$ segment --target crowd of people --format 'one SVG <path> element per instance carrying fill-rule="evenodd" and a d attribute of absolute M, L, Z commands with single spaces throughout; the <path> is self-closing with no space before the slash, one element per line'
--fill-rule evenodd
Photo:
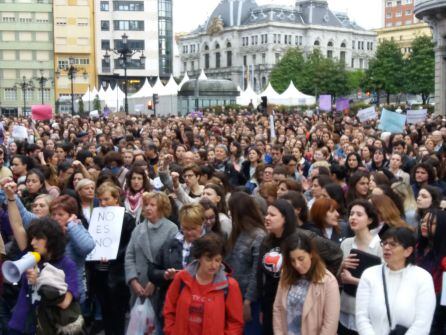
<path fill-rule="evenodd" d="M 446 264 L 446 157 L 446 119 L 430 116 L 421 124 L 406 126 L 402 133 L 383 133 L 375 121 L 360 122 L 350 115 L 283 113 L 267 115 L 240 110 L 228 110 L 220 115 L 207 110 L 201 115 L 157 118 L 153 117 L 113 116 L 97 119 L 57 116 L 51 121 L 38 121 L 17 117 L 0 117 L 0 261 L 17 261 L 30 250 L 42 255 L 36 267 L 25 270 L 19 283 L 10 283 L 0 274 L 0 335 L 61 334 L 125 334 L 131 308 L 140 301 L 150 301 L 155 314 L 155 327 L 145 333 L 173 335 L 224 334 L 329 335 L 446 334 L 446 288 L 442 287 Z M 95 240 L 88 230 L 94 207 L 120 206 L 126 210 L 122 221 L 112 223 L 122 226 L 117 256 L 90 262 L 86 257 L 95 249 Z M 16 127 L 26 128 L 27 138 L 16 138 Z"/>

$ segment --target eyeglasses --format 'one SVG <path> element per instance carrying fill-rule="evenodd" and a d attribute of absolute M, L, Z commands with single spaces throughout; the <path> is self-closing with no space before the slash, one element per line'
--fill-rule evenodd
<path fill-rule="evenodd" d="M 396 242 L 392 241 L 381 241 L 380 244 L 382 248 L 383 246 L 383 248 L 387 246 L 391 249 L 393 249 L 399 246 L 400 246 L 400 244 Z"/>

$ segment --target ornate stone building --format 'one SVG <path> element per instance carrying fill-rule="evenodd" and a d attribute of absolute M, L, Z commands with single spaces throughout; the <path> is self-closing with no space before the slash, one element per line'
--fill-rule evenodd
<path fill-rule="evenodd" d="M 446 0 L 417 0 L 415 3 L 415 15 L 420 19 L 428 23 L 433 30 L 433 37 L 436 43 L 435 52 L 435 59 L 436 63 L 435 68 L 435 112 L 444 116 L 446 116 Z"/>
<path fill-rule="evenodd" d="M 350 69 L 366 69 L 370 58 L 374 55 L 376 47 L 376 33 L 365 30 L 350 20 L 346 14 L 333 13 L 325 0 L 297 0 L 294 6 L 274 5 L 259 6 L 252 0 L 222 0 L 204 24 L 188 34 L 181 36 L 178 41 L 181 74 L 187 71 L 191 77 L 197 76 L 203 68 L 209 78 L 230 79 L 244 89 L 249 81 L 252 87 L 258 91 L 265 87 L 272 69 L 289 48 L 298 47 L 307 54 L 317 47 L 327 57 L 340 59 Z"/>

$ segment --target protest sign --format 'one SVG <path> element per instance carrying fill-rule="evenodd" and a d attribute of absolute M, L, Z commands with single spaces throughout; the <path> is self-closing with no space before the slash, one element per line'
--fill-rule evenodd
<path fill-rule="evenodd" d="M 406 121 L 406 115 L 404 115 L 397 113 L 389 111 L 383 108 L 381 115 L 380 123 L 378 128 L 382 130 L 382 131 L 394 133 L 401 133 L 404 129 L 404 128 Z"/>
<path fill-rule="evenodd" d="M 31 115 L 33 120 L 43 121 L 52 119 L 52 106 L 43 104 L 44 105 L 32 105 L 31 108 Z"/>
<path fill-rule="evenodd" d="M 89 114 L 90 118 L 99 118 L 99 111 L 97 110 L 93 110 L 92 112 L 91 110 Z"/>
<path fill-rule="evenodd" d="M 377 118 L 377 116 L 374 105 L 373 107 L 372 105 L 371 107 L 360 110 L 357 113 L 357 117 L 361 123 L 366 121 L 368 120 L 372 120 Z"/>
<path fill-rule="evenodd" d="M 341 112 L 347 110 L 349 110 L 349 99 L 343 98 L 338 98 L 336 101 L 336 111 Z"/>
<path fill-rule="evenodd" d="M 332 100 L 331 95 L 320 95 L 319 98 L 319 106 L 320 110 L 330 112 L 332 108 Z"/>
<path fill-rule="evenodd" d="M 423 123 L 425 120 L 427 116 L 427 109 L 423 109 L 419 110 L 408 110 L 407 113 L 407 123 L 410 124 L 414 124 Z"/>
<path fill-rule="evenodd" d="M 18 125 L 15 125 L 13 128 L 12 133 L 12 137 L 16 140 L 24 140 L 28 138 L 28 132 L 26 127 Z"/>
<path fill-rule="evenodd" d="M 89 232 L 95 242 L 95 248 L 87 257 L 87 261 L 99 261 L 103 258 L 110 260 L 116 259 L 118 251 L 120 240 L 125 209 L 124 207 L 114 206 L 109 207 L 97 207 L 93 209 L 89 227 Z"/>

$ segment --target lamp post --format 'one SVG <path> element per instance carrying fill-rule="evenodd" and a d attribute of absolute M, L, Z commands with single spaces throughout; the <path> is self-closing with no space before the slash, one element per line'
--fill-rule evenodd
<path fill-rule="evenodd" d="M 26 91 L 28 90 L 32 90 L 34 89 L 34 85 L 32 81 L 33 80 L 27 80 L 26 76 L 23 76 L 21 82 L 16 83 L 15 88 L 20 87 L 22 91 L 23 95 L 23 114 L 27 113 L 26 112 Z"/>
<path fill-rule="evenodd" d="M 36 80 L 39 85 L 41 94 L 41 103 L 44 104 L 44 88 L 46 84 L 46 82 L 52 79 L 53 78 L 48 78 L 43 75 L 44 72 L 41 68 L 40 73 L 40 77 L 37 77 L 33 79 Z"/>
<path fill-rule="evenodd" d="M 73 57 L 69 57 L 69 66 L 59 67 L 57 71 L 56 72 L 56 77 L 59 78 L 62 70 L 66 72 L 67 75 L 70 80 L 71 92 L 71 111 L 72 117 L 74 114 L 74 81 L 76 77 L 77 72 L 81 69 L 79 68 L 78 68 L 74 65 L 75 61 Z M 86 71 L 84 69 L 83 75 L 83 79 L 87 79 L 88 75 Z"/>
<path fill-rule="evenodd" d="M 120 64 L 124 70 L 124 90 L 125 98 L 124 107 L 126 115 L 128 115 L 128 85 L 127 70 L 129 66 L 132 62 L 132 56 L 139 52 L 141 53 L 139 60 L 141 65 L 144 66 L 146 58 L 144 54 L 143 50 L 133 50 L 129 47 L 128 42 L 128 36 L 124 33 L 121 38 L 121 47 L 117 49 L 110 49 L 105 52 L 104 59 L 105 63 L 110 64 L 111 53 L 112 53 L 118 56 L 119 65 Z"/>

